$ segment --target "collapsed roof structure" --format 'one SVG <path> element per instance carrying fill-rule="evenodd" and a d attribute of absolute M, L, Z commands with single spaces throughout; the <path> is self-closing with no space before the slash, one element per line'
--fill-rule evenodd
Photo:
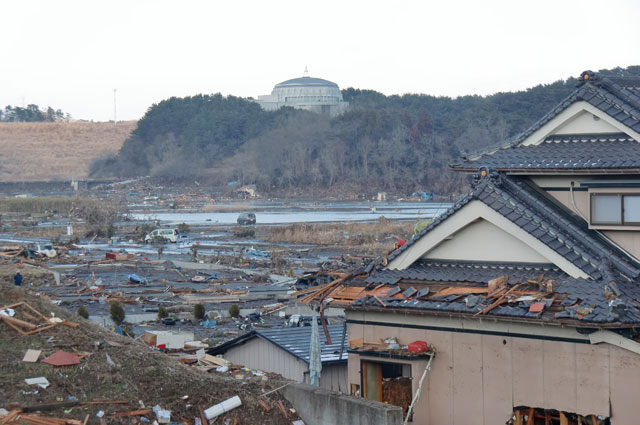
<path fill-rule="evenodd" d="M 451 166 L 455 170 L 474 173 L 471 191 L 376 267 L 358 271 L 306 295 L 304 301 L 345 307 L 350 338 L 381 345 L 393 339 L 382 358 L 352 347 L 349 353 L 349 381 L 353 392 L 373 400 L 391 401 L 383 388 L 388 380 L 412 377 L 410 397 L 419 398 L 413 410 L 404 411 L 414 424 L 495 423 L 537 424 L 558 419 L 562 423 L 623 424 L 635 421 L 635 404 L 623 394 L 640 390 L 640 334 L 636 330 L 640 322 L 640 78 L 607 78 L 586 70 L 580 77 L 576 91 L 526 131 L 484 152 L 465 156 Z M 425 368 L 424 361 L 402 354 L 403 347 L 415 340 L 427 340 L 439 354 Z M 426 392 L 420 394 L 422 370 L 431 369 Z"/>

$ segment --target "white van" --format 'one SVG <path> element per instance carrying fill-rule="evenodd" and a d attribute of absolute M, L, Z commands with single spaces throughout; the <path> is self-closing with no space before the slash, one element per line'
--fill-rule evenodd
<path fill-rule="evenodd" d="M 154 238 L 163 238 L 173 243 L 177 243 L 179 237 L 179 233 L 177 229 L 156 229 L 151 232 L 145 236 L 145 243 L 149 243 L 153 241 Z"/>

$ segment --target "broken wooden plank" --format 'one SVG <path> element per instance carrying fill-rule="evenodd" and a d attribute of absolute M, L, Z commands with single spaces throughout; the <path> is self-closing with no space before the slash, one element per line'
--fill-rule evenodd
<path fill-rule="evenodd" d="M 0 315 L 0 318 L 6 322 L 8 322 L 21 327 L 31 330 L 37 329 L 37 325 L 12 317 L 4 315 Z"/>
<path fill-rule="evenodd" d="M 527 420 L 526 425 L 535 425 L 534 410 L 534 408 L 529 408 L 527 414 Z"/>
<path fill-rule="evenodd" d="M 514 286 L 501 296 L 493 303 L 487 307 L 476 313 L 474 316 L 479 316 L 477 315 L 485 314 L 489 312 L 499 305 L 506 301 L 508 295 L 515 291 L 520 285 L 521 284 L 519 284 L 514 285 Z"/>
<path fill-rule="evenodd" d="M 440 296 L 455 295 L 478 294 L 487 293 L 489 289 L 482 287 L 460 286 L 454 286 L 450 287 L 444 288 L 432 295 L 435 297 Z"/>
<path fill-rule="evenodd" d="M 200 418 L 202 425 L 207 425 L 209 422 L 206 416 L 202 407 L 198 406 L 199 414 L 200 414 Z M 217 417 L 213 420 L 217 419 Z"/>
<path fill-rule="evenodd" d="M 26 332 L 25 335 L 30 335 L 36 333 L 38 333 L 42 331 L 47 330 L 56 326 L 56 324 L 53 324 L 46 326 L 36 329 Z"/>
<path fill-rule="evenodd" d="M 568 418 L 564 412 L 559 412 L 560 421 L 560 425 L 569 425 L 569 421 Z"/>
<path fill-rule="evenodd" d="M 386 305 L 378 296 L 374 294 L 373 296 L 375 300 L 379 303 L 384 307 L 386 307 Z"/>
<path fill-rule="evenodd" d="M 80 405 L 98 405 L 117 404 L 128 404 L 128 401 L 122 400 L 116 400 L 112 401 L 108 400 L 95 400 L 97 401 L 93 401 L 81 402 Z"/>
<path fill-rule="evenodd" d="M 39 357 L 42 352 L 43 351 L 39 350 L 28 349 L 24 356 L 22 361 L 25 362 L 33 362 L 31 363 L 37 362 L 37 361 Z"/>
<path fill-rule="evenodd" d="M 507 274 L 489 281 L 488 280 L 487 291 L 490 295 L 494 293 L 496 293 L 506 288 L 508 282 L 508 278 Z"/>
<path fill-rule="evenodd" d="M 363 346 L 364 342 L 364 338 L 358 338 L 360 339 L 349 340 L 349 342 L 348 343 L 350 348 L 355 348 Z"/>
<path fill-rule="evenodd" d="M 269 413 L 271 410 L 267 403 L 262 400 L 258 400 L 259 405 L 264 409 L 266 413 Z"/>
<path fill-rule="evenodd" d="M 278 402 L 276 404 L 278 408 L 285 417 L 285 418 L 289 418 L 289 413 L 281 400 L 278 400 Z"/>
<path fill-rule="evenodd" d="M 18 332 L 23 335 L 27 335 L 28 334 L 16 326 L 11 323 L 7 321 L 5 322 L 3 322 Z M 0 316 L 0 320 L 3 317 L 5 316 Z"/>
<path fill-rule="evenodd" d="M 145 415 L 150 414 L 152 410 L 150 409 L 139 409 L 141 410 L 126 411 L 122 411 L 114 413 L 113 417 L 122 417 L 137 416 L 141 416 Z"/>
<path fill-rule="evenodd" d="M 78 401 L 68 401 L 64 402 L 55 402 L 29 406 L 22 408 L 23 412 L 27 413 L 32 412 L 42 412 L 49 411 L 61 408 L 67 408 L 76 406 L 81 403 Z"/>

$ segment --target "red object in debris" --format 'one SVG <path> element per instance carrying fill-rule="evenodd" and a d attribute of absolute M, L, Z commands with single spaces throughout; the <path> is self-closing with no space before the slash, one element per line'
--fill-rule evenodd
<path fill-rule="evenodd" d="M 46 358 L 41 361 L 54 366 L 65 366 L 72 365 L 81 363 L 78 356 L 72 353 L 61 351 L 57 351 L 57 352 Z"/>
<path fill-rule="evenodd" d="M 148 261 L 150 259 L 147 257 L 143 257 L 145 258 L 143 259 Z"/>
<path fill-rule="evenodd" d="M 160 344 L 155 347 L 158 349 L 166 349 L 166 344 Z"/>
<path fill-rule="evenodd" d="M 106 260 L 107 259 L 115 260 L 117 254 L 114 252 L 107 252 L 105 256 L 106 256 Z"/>
<path fill-rule="evenodd" d="M 543 312 L 546 305 L 547 304 L 543 301 L 544 302 L 539 302 L 530 304 L 529 311 L 529 312 L 534 313 L 538 313 Z"/>
<path fill-rule="evenodd" d="M 413 353 L 417 353 L 426 352 L 428 347 L 427 342 L 425 341 L 415 341 L 408 344 L 408 351 L 412 352 Z"/>
<path fill-rule="evenodd" d="M 397 238 L 397 246 L 398 248 L 406 244 L 407 241 L 399 237 L 395 237 Z"/>

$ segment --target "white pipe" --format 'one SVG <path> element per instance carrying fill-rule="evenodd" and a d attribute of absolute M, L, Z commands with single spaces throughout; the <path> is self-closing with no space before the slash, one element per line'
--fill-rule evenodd
<path fill-rule="evenodd" d="M 237 395 L 231 398 L 224 401 L 205 410 L 204 412 L 207 419 L 210 420 L 241 405 L 242 404 L 241 400 Z"/>
<path fill-rule="evenodd" d="M 574 186 L 574 182 L 572 181 L 570 185 L 570 196 L 571 204 L 575 212 L 586 221 L 588 222 L 588 220 L 587 219 L 577 207 L 575 203 L 574 196 L 573 188 Z"/>
<path fill-rule="evenodd" d="M 408 409 L 406 417 L 404 421 L 404 425 L 407 425 L 413 408 L 420 395 L 423 382 L 430 368 L 431 363 L 436 353 L 432 353 L 428 361 L 424 371 L 419 382 L 418 388 L 417 388 L 415 396 L 414 396 L 410 405 Z"/>

